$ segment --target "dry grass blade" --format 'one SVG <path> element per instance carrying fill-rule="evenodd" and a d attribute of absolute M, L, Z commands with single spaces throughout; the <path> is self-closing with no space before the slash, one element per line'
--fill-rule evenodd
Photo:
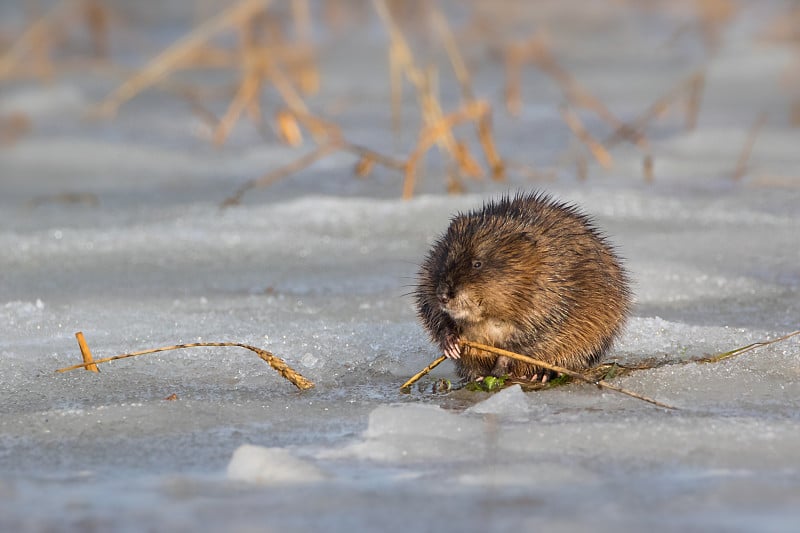
<path fill-rule="evenodd" d="M 239 204 L 244 194 L 253 189 L 265 187 L 270 185 L 288 176 L 306 168 L 340 148 L 339 143 L 330 143 L 318 147 L 295 161 L 266 174 L 256 179 L 248 181 L 243 185 L 232 195 L 223 201 L 221 207 L 225 208 L 230 206 Z"/>
<path fill-rule="evenodd" d="M 761 112 L 749 130 L 747 138 L 741 150 L 733 177 L 733 181 L 740 181 L 744 176 L 747 171 L 748 163 L 760 131 L 767 121 L 767 116 L 766 112 Z"/>
<path fill-rule="evenodd" d="M 565 97 L 573 106 L 585 108 L 591 110 L 600 118 L 616 129 L 624 126 L 600 99 L 596 97 L 580 84 L 574 76 L 557 63 L 544 39 L 537 37 L 532 40 L 526 51 L 528 56 L 541 71 L 551 77 L 560 87 Z"/>
<path fill-rule="evenodd" d="M 406 171 L 406 163 L 375 151 L 369 148 L 360 145 L 354 144 L 342 139 L 341 142 L 340 150 L 354 154 L 359 156 L 363 159 L 367 159 L 391 169 L 402 171 Z"/>
<path fill-rule="evenodd" d="M 420 135 L 416 147 L 409 157 L 406 164 L 406 175 L 403 188 L 403 199 L 410 199 L 413 195 L 416 179 L 416 169 L 423 155 L 446 134 L 451 133 L 452 128 L 461 123 L 471 120 L 478 120 L 490 110 L 487 102 L 478 100 L 473 102 L 458 110 L 442 117 L 438 120 L 426 126 Z M 453 151 L 462 167 L 473 167 L 477 165 L 471 158 L 464 157 L 464 152 L 459 152 L 457 143 Z M 473 172 L 480 169 L 472 168 Z"/>
<path fill-rule="evenodd" d="M 518 48 L 512 45 L 507 48 L 504 52 L 505 84 L 504 94 L 506 109 L 511 116 L 516 117 L 520 115 L 522 107 L 521 94 L 521 73 L 522 63 L 521 54 Z"/>
<path fill-rule="evenodd" d="M 563 105 L 559 108 L 564 121 L 573 133 L 589 150 L 597 162 L 604 168 L 608 170 L 613 166 L 613 159 L 610 153 L 590 134 L 577 114 L 572 111 L 568 106 Z"/>
<path fill-rule="evenodd" d="M 482 344 L 469 341 L 461 341 L 461 345 L 493 353 L 532 364 L 551 371 L 560 373 L 585 382 L 593 384 L 599 387 L 609 389 L 652 404 L 667 409 L 678 409 L 675 407 L 612 384 L 602 380 L 597 380 L 584 374 L 526 356 L 505 350 Z"/>
<path fill-rule="evenodd" d="M 395 69 L 402 71 L 414 86 L 416 90 L 417 99 L 425 126 L 422 131 L 443 120 L 444 115 L 435 91 L 436 81 L 435 72 L 432 68 L 426 72 L 416 66 L 411 50 L 404 36 L 394 21 L 384 0 L 373 0 L 373 4 L 378 15 L 389 33 L 390 41 L 390 57 L 393 76 L 397 76 Z M 484 173 L 478 164 L 471 158 L 466 157 L 464 152 L 459 153 L 458 144 L 451 130 L 447 128 L 442 130 L 433 140 L 439 146 L 442 152 L 449 155 L 458 165 L 461 171 L 468 175 L 479 177 Z M 412 194 L 415 180 L 416 161 L 413 165 L 408 165 L 412 170 L 407 173 L 407 177 L 404 187 L 404 198 L 408 198 Z M 399 94 L 395 88 L 395 95 Z M 395 83 L 393 78 L 393 88 Z"/>
<path fill-rule="evenodd" d="M 439 34 L 449 58 L 455 74 L 461 88 L 463 98 L 466 103 L 470 104 L 476 101 L 469 73 L 452 32 L 446 19 L 438 8 L 432 6 L 430 10 L 431 18 L 435 31 Z M 498 153 L 492 136 L 491 117 L 491 111 L 480 116 L 476 124 L 477 134 L 484 151 L 485 156 L 492 170 L 492 179 L 501 180 L 505 174 L 505 165 Z"/>
<path fill-rule="evenodd" d="M 301 145 L 303 141 L 303 139 L 298 122 L 294 115 L 290 112 L 285 110 L 280 110 L 275 117 L 275 121 L 278 133 L 281 139 L 287 144 L 294 147 Z"/>
<path fill-rule="evenodd" d="M 400 388 L 401 391 L 407 390 L 409 388 L 420 379 L 426 375 L 441 363 L 446 360 L 446 356 L 440 356 L 422 370 L 413 376 L 403 384 Z"/>
<path fill-rule="evenodd" d="M 688 85 L 688 94 L 686 110 L 686 126 L 687 130 L 693 130 L 696 126 L 702 99 L 702 95 L 705 85 L 705 72 L 701 71 L 690 78 Z"/>
<path fill-rule="evenodd" d="M 94 112 L 99 115 L 108 117 L 113 116 L 121 105 L 166 76 L 185 59 L 214 35 L 229 27 L 241 24 L 255 14 L 265 9 L 271 0 L 240 0 L 239 2 L 204 23 L 160 54 L 141 70 L 123 83 L 95 108 Z"/>
<path fill-rule="evenodd" d="M 220 146 L 224 143 L 244 110 L 256 101 L 261 87 L 261 81 L 259 77 L 253 73 L 249 73 L 245 77 L 234 98 L 231 102 L 225 114 L 216 126 L 213 136 L 214 145 Z"/>
<path fill-rule="evenodd" d="M 60 17 L 64 8 L 69 3 L 63 0 L 54 5 L 50 10 L 35 20 L 15 42 L 11 47 L 0 59 L 0 79 L 4 79 L 9 76 L 22 60 L 26 51 L 32 51 L 36 48 L 41 46 L 43 40 L 47 38 L 52 22 Z"/>
<path fill-rule="evenodd" d="M 81 368 L 87 368 L 92 365 L 100 364 L 132 357 L 149 354 L 180 349 L 199 347 L 240 347 L 254 352 L 282 376 L 301 390 L 311 389 L 315 384 L 295 371 L 285 361 L 266 350 L 241 343 L 223 342 L 202 342 L 198 343 L 181 344 L 145 350 L 99 359 L 89 363 L 86 362 L 56 370 L 56 372 L 61 373 Z"/>
<path fill-rule="evenodd" d="M 109 21 L 110 17 L 108 9 L 104 4 L 104 0 L 85 0 L 83 7 L 83 16 L 91 37 L 94 56 L 99 59 L 107 59 L 109 50 Z"/>
<path fill-rule="evenodd" d="M 654 180 L 654 165 L 653 158 L 651 154 L 644 155 L 642 166 L 643 164 L 643 172 L 644 178 L 647 183 L 652 183 Z"/>
<path fill-rule="evenodd" d="M 14 143 L 27 133 L 31 128 L 31 121 L 27 114 L 16 112 L 6 116 L 0 115 L 0 145 Z"/>
<path fill-rule="evenodd" d="M 607 138 L 602 143 L 607 148 L 611 148 L 622 141 L 626 140 L 646 150 L 649 145 L 644 131 L 651 121 L 668 110 L 675 100 L 688 92 L 686 116 L 688 130 L 694 128 L 700 108 L 702 91 L 705 83 L 705 71 L 702 70 L 694 73 L 671 88 L 662 96 L 657 99 L 643 114 L 634 121 L 618 128 Z"/>
<path fill-rule="evenodd" d="M 85 364 L 85 370 L 97 373 L 99 372 L 99 369 L 95 363 L 91 352 L 85 340 L 85 338 L 82 332 L 76 332 L 75 335 L 78 342 L 81 353 Z"/>
<path fill-rule="evenodd" d="M 761 347 L 766 346 L 783 341 L 795 336 L 800 335 L 800 330 L 798 330 L 772 340 L 756 342 L 733 350 L 695 361 L 701 363 L 714 363 L 737 356 L 748 351 Z"/>

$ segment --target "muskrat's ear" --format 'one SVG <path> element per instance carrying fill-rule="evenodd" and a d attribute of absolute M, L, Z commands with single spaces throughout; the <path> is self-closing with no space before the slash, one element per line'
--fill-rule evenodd
<path fill-rule="evenodd" d="M 534 247 L 536 247 L 538 243 L 537 238 L 532 232 L 527 231 L 523 233 L 523 234 L 526 240 Z"/>

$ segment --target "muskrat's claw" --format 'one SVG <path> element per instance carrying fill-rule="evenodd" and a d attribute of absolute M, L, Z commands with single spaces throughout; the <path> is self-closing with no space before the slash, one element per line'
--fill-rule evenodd
<path fill-rule="evenodd" d="M 445 356 L 450 359 L 459 359 L 461 355 L 461 352 L 459 340 L 457 336 L 449 333 L 446 337 L 445 342 L 443 347 L 443 351 Z"/>

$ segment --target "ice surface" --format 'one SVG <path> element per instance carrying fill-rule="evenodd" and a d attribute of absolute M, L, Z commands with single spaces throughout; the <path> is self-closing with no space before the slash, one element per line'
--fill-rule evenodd
<path fill-rule="evenodd" d="M 309 483 L 322 481 L 326 477 L 319 469 L 311 463 L 298 458 L 285 449 L 248 445 L 243 445 L 236 449 L 227 468 L 227 475 L 229 479 L 236 481 L 244 481 L 265 484 Z"/>
<path fill-rule="evenodd" d="M 208 128 L 184 103 L 159 91 L 148 91 L 122 107 L 115 121 L 86 121 L 85 109 L 113 88 L 103 76 L 58 76 L 49 84 L 19 80 L 0 86 L 0 115 L 23 113 L 33 122 L 30 132 L 0 151 L 0 530 L 373 531 L 493 530 L 604 531 L 796 531 L 800 515 L 800 337 L 767 346 L 716 364 L 672 364 L 618 378 L 615 383 L 681 408 L 673 413 L 582 383 L 529 394 L 515 386 L 493 395 L 469 391 L 399 393 L 398 386 L 437 355 L 414 315 L 412 292 L 418 263 L 453 213 L 477 207 L 491 194 L 537 188 L 579 205 L 594 217 L 624 257 L 637 293 L 634 313 L 609 359 L 635 364 L 644 360 L 681 362 L 781 335 L 800 328 L 800 131 L 785 118 L 792 95 L 781 82 L 793 60 L 788 47 L 762 40 L 762 29 L 784 6 L 783 2 L 746 2 L 710 58 L 698 38 L 679 31 L 696 20 L 680 8 L 639 11 L 621 3 L 591 3 L 565 11 L 543 2 L 539 16 L 559 15 L 549 25 L 558 59 L 622 119 L 631 122 L 679 80 L 709 65 L 698 125 L 688 132 L 679 103 L 648 128 L 655 181 L 642 183 L 642 151 L 623 144 L 612 149 L 614 167 L 607 172 L 590 163 L 588 180 L 576 179 L 573 156 L 581 150 L 558 115 L 562 94 L 532 66 L 523 73 L 523 113 L 515 120 L 502 110 L 503 66 L 486 48 L 466 47 L 478 94 L 496 103 L 493 119 L 499 152 L 512 161 L 552 170 L 552 180 L 512 170 L 506 183 L 468 181 L 466 195 L 446 195 L 438 160 L 432 157 L 413 200 L 400 201 L 401 176 L 379 168 L 368 180 L 352 178 L 353 157 L 340 154 L 244 198 L 242 205 L 222 210 L 218 204 L 246 181 L 296 159 L 300 155 L 242 121 L 225 147 L 211 147 Z M 309 105 L 327 111 L 353 140 L 388 153 L 409 151 L 419 118 L 409 112 L 400 140 L 392 136 L 384 32 L 373 19 L 347 36 L 320 34 L 323 90 Z M 83 330 L 96 358 L 183 342 L 234 341 L 270 349 L 318 385 L 300 393 L 252 353 L 239 348 L 200 348 L 162 353 L 101 365 L 101 373 L 52 371 L 79 361 L 74 332 Z M 183 33 L 180 2 L 157 9 L 116 2 L 142 35 L 153 35 L 153 54 Z M 761 110 L 768 113 L 742 181 L 732 182 L 742 145 Z M 441 96 L 449 110 L 459 99 L 458 87 L 442 63 Z M 602 139 L 609 129 L 589 112 L 580 112 L 590 130 Z M 18 7 L 0 3 L 3 23 L 23 18 Z M 508 35 L 529 35 L 532 23 L 523 16 Z M 456 379 L 447 361 L 433 375 Z M 71 201 L 64 193 L 91 195 L 92 201 Z"/>

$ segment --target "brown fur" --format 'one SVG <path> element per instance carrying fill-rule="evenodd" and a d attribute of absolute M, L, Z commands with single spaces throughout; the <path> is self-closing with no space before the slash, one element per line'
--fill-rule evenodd
<path fill-rule="evenodd" d="M 518 195 L 487 203 L 482 209 L 454 216 L 446 233 L 435 243 L 422 264 L 415 293 L 418 315 L 431 337 L 445 353 L 451 352 L 460 338 L 503 348 L 574 370 L 590 367 L 601 359 L 621 330 L 631 305 L 631 295 L 626 274 L 610 245 L 589 219 L 574 207 L 556 202 L 544 194 Z M 459 376 L 469 380 L 488 375 L 542 376 L 540 369 L 529 364 L 470 349 L 455 360 Z"/>

